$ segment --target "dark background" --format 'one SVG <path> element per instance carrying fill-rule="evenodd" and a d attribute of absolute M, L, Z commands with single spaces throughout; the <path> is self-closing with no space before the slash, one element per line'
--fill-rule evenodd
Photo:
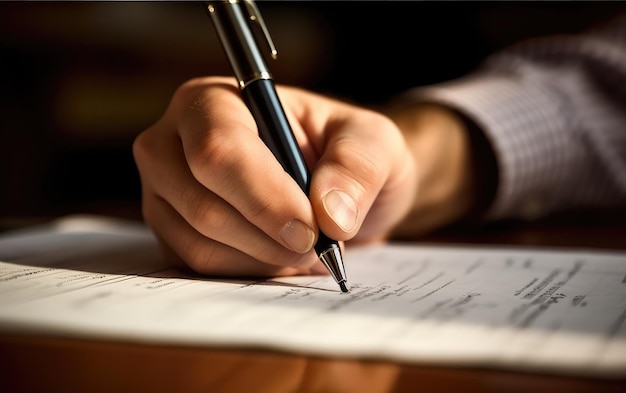
<path fill-rule="evenodd" d="M 130 150 L 134 136 L 159 119 L 177 85 L 194 76 L 231 73 L 201 2 L 0 2 L 0 188 L 0 218 L 5 226 L 22 219 L 49 217 L 84 212 L 140 216 L 139 180 Z M 408 87 L 450 80 L 471 71 L 489 54 L 522 39 L 548 34 L 575 32 L 603 20 L 626 8 L 619 2 L 479 2 L 343 1 L 278 2 L 262 1 L 258 3 L 281 55 L 271 65 L 277 82 L 294 84 L 366 104 L 379 103 Z"/>

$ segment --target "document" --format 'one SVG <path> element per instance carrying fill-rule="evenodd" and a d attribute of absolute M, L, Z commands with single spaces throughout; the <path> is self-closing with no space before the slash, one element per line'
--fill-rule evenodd
<path fill-rule="evenodd" d="M 395 243 L 348 248 L 344 256 L 351 293 L 342 294 L 334 281 L 328 276 L 297 276 L 254 281 L 211 278 L 172 268 L 163 261 L 156 240 L 143 224 L 96 217 L 72 216 L 41 227 L 4 234 L 0 239 L 0 331 L 146 343 L 237 348 L 263 348 L 325 356 L 391 360 L 419 364 L 521 370 L 602 377 L 626 377 L 626 253 L 554 249 L 436 246 Z"/>

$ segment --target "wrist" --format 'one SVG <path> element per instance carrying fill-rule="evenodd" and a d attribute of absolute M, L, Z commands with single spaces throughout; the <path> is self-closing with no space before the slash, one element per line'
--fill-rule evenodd
<path fill-rule="evenodd" d="M 393 234 L 397 237 L 414 237 L 458 221 L 479 217 L 489 205 L 494 196 L 497 182 L 497 168 L 491 147 L 481 131 L 470 120 L 455 110 L 435 104 L 420 104 L 392 108 L 387 111 L 388 116 L 394 120 L 402 132 L 418 169 L 418 187 L 411 210 Z"/>

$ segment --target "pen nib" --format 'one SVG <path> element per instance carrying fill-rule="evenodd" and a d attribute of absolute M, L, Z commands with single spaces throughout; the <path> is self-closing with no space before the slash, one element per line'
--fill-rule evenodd
<path fill-rule="evenodd" d="M 333 244 L 319 255 L 320 258 L 329 271 L 331 275 L 340 287 L 342 292 L 348 292 L 348 289 L 346 285 L 346 276 L 344 268 L 343 261 L 340 250 L 338 246 Z"/>

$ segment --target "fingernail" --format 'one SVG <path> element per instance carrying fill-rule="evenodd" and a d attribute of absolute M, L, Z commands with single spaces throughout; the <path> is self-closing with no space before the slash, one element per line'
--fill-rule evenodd
<path fill-rule="evenodd" d="M 298 253 L 306 253 L 312 248 L 315 240 L 315 234 L 312 229 L 311 229 L 302 222 L 295 219 L 284 225 L 284 226 L 279 233 L 280 238 L 284 241 L 289 248 Z"/>
<path fill-rule="evenodd" d="M 351 232 L 357 224 L 358 209 L 354 200 L 347 193 L 337 190 L 330 190 L 324 197 L 322 201 L 326 211 L 331 218 L 340 228 L 346 232 Z"/>

